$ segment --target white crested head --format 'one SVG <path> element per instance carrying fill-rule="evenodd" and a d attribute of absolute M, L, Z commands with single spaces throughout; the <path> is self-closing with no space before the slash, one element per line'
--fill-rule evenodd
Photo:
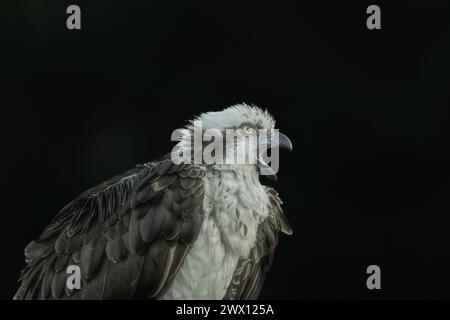
<path fill-rule="evenodd" d="M 271 114 L 270 115 L 266 109 L 265 111 L 253 105 L 251 106 L 244 103 L 240 103 L 229 107 L 221 111 L 204 113 L 196 117 L 194 121 L 200 121 L 204 129 L 216 129 L 220 130 L 238 128 L 244 125 L 250 125 L 257 129 L 268 129 L 266 130 L 274 129 L 275 125 L 275 121 Z"/>
<path fill-rule="evenodd" d="M 177 130 L 177 134 L 172 136 L 172 140 L 178 140 L 179 142 L 172 152 L 172 159 L 176 162 L 225 165 L 237 165 L 242 169 L 242 165 L 252 169 L 256 166 L 265 171 L 264 174 L 274 174 L 278 168 L 267 170 L 268 163 L 278 166 L 278 152 L 276 147 L 282 146 L 292 149 L 292 145 L 288 138 L 280 133 L 275 128 L 275 121 L 271 114 L 255 106 L 242 103 L 227 108 L 221 111 L 204 113 L 194 118 L 186 128 Z M 274 150 L 269 157 L 266 151 L 270 149 Z"/>

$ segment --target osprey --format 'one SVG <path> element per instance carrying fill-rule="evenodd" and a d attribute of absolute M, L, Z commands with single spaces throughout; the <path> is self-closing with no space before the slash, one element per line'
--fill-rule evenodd
<path fill-rule="evenodd" d="M 176 163 L 170 154 L 157 160 L 140 165 L 83 193 L 59 212 L 36 240 L 29 243 L 25 249 L 26 263 L 20 278 L 21 284 L 14 298 L 19 299 L 257 299 L 273 259 L 279 233 L 293 234 L 281 208 L 281 201 L 276 191 L 261 184 L 259 180 L 260 171 L 268 166 L 257 153 L 255 163 L 234 164 L 224 163 Z M 271 115 L 255 106 L 239 104 L 220 111 L 201 114 L 195 120 L 202 124 L 202 130 L 212 129 L 224 133 L 228 128 L 237 131 L 230 148 L 237 148 L 246 140 L 242 138 L 255 133 L 261 128 L 273 134 L 275 122 Z M 177 146 L 184 156 L 194 150 L 192 135 L 195 128 L 193 120 L 182 132 Z M 279 132 L 276 145 L 270 133 L 266 141 L 249 147 L 257 148 L 292 147 L 290 140 Z M 76 265 L 81 272 L 81 289 L 71 289 L 66 284 L 68 267 Z"/>

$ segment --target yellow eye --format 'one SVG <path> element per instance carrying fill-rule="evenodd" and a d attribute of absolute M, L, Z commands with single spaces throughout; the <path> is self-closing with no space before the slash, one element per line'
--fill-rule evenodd
<path fill-rule="evenodd" d="M 253 133 L 253 128 L 250 126 L 247 126 L 243 127 L 243 129 L 246 134 L 250 134 Z"/>

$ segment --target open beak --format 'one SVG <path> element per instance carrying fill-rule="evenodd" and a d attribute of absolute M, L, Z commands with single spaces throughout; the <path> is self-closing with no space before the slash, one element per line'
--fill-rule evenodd
<path fill-rule="evenodd" d="M 278 139 L 273 139 L 273 137 L 269 137 L 267 143 L 263 144 L 263 151 L 261 155 L 269 148 L 283 148 L 288 149 L 290 152 L 293 148 L 292 142 L 290 140 L 285 134 L 278 132 Z M 276 174 L 269 164 L 264 161 L 260 155 L 257 160 L 257 164 L 260 170 L 264 170 L 265 174 L 268 178 L 277 182 L 277 178 Z"/>

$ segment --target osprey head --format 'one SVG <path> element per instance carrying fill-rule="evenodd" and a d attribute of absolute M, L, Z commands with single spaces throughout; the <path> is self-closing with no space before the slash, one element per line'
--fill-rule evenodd
<path fill-rule="evenodd" d="M 179 146 L 184 146 L 185 152 L 187 147 L 194 150 L 194 154 L 199 149 L 195 147 L 196 132 L 202 133 L 202 143 L 196 145 L 201 147 L 204 159 L 208 152 L 208 144 L 214 142 L 216 148 L 213 151 L 214 159 L 210 164 L 255 165 L 259 167 L 261 173 L 275 179 L 278 167 L 273 168 L 273 164 L 279 160 L 274 157 L 278 157 L 278 148 L 281 147 L 291 150 L 292 144 L 288 137 L 275 129 L 275 121 L 272 115 L 255 106 L 251 106 L 244 103 L 229 107 L 221 111 L 204 113 L 195 118 L 183 133 Z M 218 161 L 218 151 L 223 151 L 222 156 L 223 162 Z M 270 158 L 267 153 L 268 149 L 272 149 Z M 218 148 L 218 142 L 222 142 Z M 194 148 L 192 143 L 194 140 Z"/>

